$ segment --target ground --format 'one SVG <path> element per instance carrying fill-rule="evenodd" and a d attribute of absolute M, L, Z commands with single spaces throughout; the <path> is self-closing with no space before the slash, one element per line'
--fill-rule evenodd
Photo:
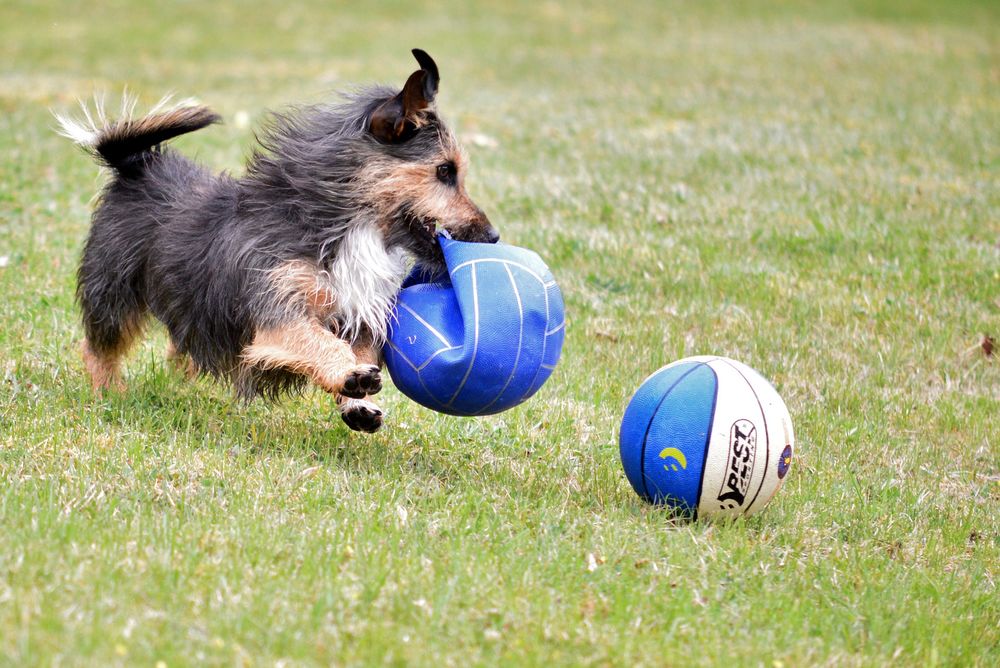
<path fill-rule="evenodd" d="M 1000 336 L 1000 56 L 996 2 L 785 2 L 504 3 L 502 8 L 455 3 L 92 3 L 6 2 L 0 11 L 0 661 L 13 665 L 312 665 L 316 664 L 509 665 L 998 665 L 1000 640 L 1000 361 L 985 354 L 982 335 Z M 127 361 L 128 393 L 94 397 L 76 350 L 82 334 L 73 300 L 74 270 L 101 175 L 86 157 L 54 133 L 50 110 L 69 111 L 75 98 L 130 89 L 149 105 L 167 91 L 198 98 L 224 115 L 226 124 L 181 139 L 176 146 L 213 167 L 238 173 L 267 109 L 323 100 L 361 81 L 400 84 L 412 68 L 411 46 L 429 50 L 441 67 L 440 105 L 471 154 L 469 190 L 509 241 L 539 251 L 563 287 L 569 321 L 563 359 L 548 384 L 528 404 L 492 418 L 462 419 L 436 415 L 386 388 L 387 427 L 375 437 L 348 432 L 321 392 L 273 406 L 243 406 L 210 380 L 189 383 L 163 360 L 166 338 L 159 328 Z M 794 417 L 799 449 L 783 489 L 762 514 L 734 523 L 680 523 L 635 497 L 617 459 L 617 428 L 627 399 L 645 376 L 670 360 L 693 354 L 721 354 L 743 360 L 774 381 Z"/>

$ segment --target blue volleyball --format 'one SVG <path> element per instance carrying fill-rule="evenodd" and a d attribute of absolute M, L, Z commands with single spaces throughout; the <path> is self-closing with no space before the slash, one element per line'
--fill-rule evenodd
<path fill-rule="evenodd" d="M 509 245 L 460 242 L 441 236 L 439 240 L 448 270 L 447 275 L 428 277 L 415 274 L 406 281 L 397 299 L 383 356 L 393 384 L 409 398 L 433 410 L 452 415 L 473 416 L 498 413 L 526 401 L 549 378 L 559 359 L 564 336 L 564 303 L 559 289 L 548 268 L 535 252 Z"/>
<path fill-rule="evenodd" d="M 794 445 L 792 424 L 787 408 L 774 387 L 751 367 L 725 357 L 691 357 L 669 364 L 646 379 L 629 402 L 622 421 L 619 442 L 621 460 L 629 483 L 641 498 L 655 504 L 666 504 L 696 516 L 732 516 L 755 513 L 767 504 L 780 487 L 790 467 Z"/>

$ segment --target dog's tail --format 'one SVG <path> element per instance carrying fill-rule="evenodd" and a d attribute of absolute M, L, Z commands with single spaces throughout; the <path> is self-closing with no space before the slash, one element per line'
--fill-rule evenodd
<path fill-rule="evenodd" d="M 168 99 L 163 100 L 153 108 L 149 114 L 136 118 L 132 115 L 135 104 L 134 99 L 126 97 L 123 103 L 122 115 L 116 121 L 109 121 L 106 116 L 101 101 L 97 99 L 94 112 L 81 102 L 84 118 L 78 119 L 59 114 L 54 114 L 60 126 L 60 133 L 78 144 L 94 156 L 98 161 L 124 175 L 133 174 L 140 170 L 149 154 L 155 151 L 159 144 L 177 136 L 197 130 L 221 121 L 221 117 L 208 108 L 188 101 L 166 108 Z"/>

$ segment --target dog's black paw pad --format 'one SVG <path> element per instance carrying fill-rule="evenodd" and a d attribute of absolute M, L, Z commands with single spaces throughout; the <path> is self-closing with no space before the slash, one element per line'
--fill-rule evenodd
<path fill-rule="evenodd" d="M 341 393 L 345 396 L 352 398 L 362 398 L 366 396 L 378 393 L 382 388 L 381 376 L 379 367 L 372 365 L 361 365 L 348 373 L 344 381 Z"/>
<path fill-rule="evenodd" d="M 380 408 L 372 404 L 366 404 L 358 403 L 349 406 L 341 415 L 344 422 L 352 430 L 372 433 L 378 430 L 383 424 L 383 414 Z"/>

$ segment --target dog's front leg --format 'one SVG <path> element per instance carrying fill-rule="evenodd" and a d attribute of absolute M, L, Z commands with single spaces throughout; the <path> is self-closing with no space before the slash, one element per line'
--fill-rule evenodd
<path fill-rule="evenodd" d="M 383 420 L 383 410 L 369 398 L 351 398 L 340 395 L 337 399 L 342 419 L 351 429 L 371 433 L 378 430 L 382 426 Z M 369 364 L 381 368 L 382 364 L 381 352 L 369 341 L 362 341 L 354 345 L 352 349 L 358 364 Z"/>
<path fill-rule="evenodd" d="M 265 370 L 282 369 L 306 376 L 329 393 L 350 398 L 362 399 L 381 390 L 381 377 L 379 367 L 374 364 L 359 362 L 349 344 L 335 335 L 317 320 L 304 318 L 281 326 L 257 331 L 251 344 L 243 352 L 243 363 Z"/>

